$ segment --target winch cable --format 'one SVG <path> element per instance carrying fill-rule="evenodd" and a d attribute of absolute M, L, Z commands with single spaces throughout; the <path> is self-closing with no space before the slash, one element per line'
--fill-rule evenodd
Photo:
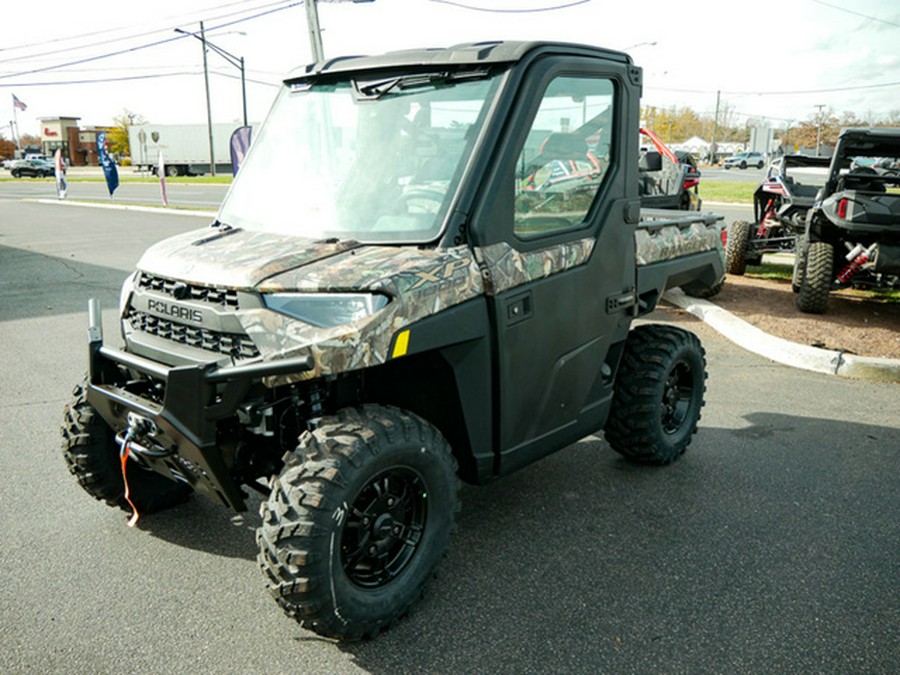
<path fill-rule="evenodd" d="M 132 509 L 132 513 L 131 517 L 127 523 L 129 527 L 134 527 L 138 521 L 140 516 L 137 508 L 130 497 L 130 491 L 127 478 L 127 467 L 130 450 L 130 443 L 135 431 L 134 427 L 130 426 L 122 440 L 120 454 L 122 476 L 125 490 L 124 495 L 126 501 Z"/>

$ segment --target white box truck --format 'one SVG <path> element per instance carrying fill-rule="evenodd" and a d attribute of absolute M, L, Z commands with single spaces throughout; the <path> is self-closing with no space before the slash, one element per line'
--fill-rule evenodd
<path fill-rule="evenodd" d="M 189 175 L 203 175 L 210 171 L 209 127 L 204 124 L 142 124 L 129 127 L 129 139 L 133 166 L 139 170 L 147 170 L 156 175 L 160 149 L 163 153 L 165 171 L 168 176 Z M 216 173 L 231 174 L 230 138 L 239 125 L 232 123 L 212 125 L 214 158 Z"/>

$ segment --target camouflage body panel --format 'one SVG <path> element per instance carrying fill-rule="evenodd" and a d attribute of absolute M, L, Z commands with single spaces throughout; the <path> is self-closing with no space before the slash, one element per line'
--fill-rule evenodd
<path fill-rule="evenodd" d="M 492 244 L 476 250 L 476 256 L 482 259 L 489 273 L 490 283 L 486 291 L 488 295 L 495 295 L 534 280 L 540 279 L 581 265 L 587 262 L 597 241 L 591 237 L 578 240 L 534 251 L 523 252 L 515 250 L 506 242 Z"/>
<path fill-rule="evenodd" d="M 722 249 L 722 245 L 720 228 L 715 224 L 719 216 L 698 217 L 691 220 L 684 218 L 654 221 L 646 219 L 635 232 L 636 261 L 638 266 L 646 265 L 695 253 Z"/>
<path fill-rule="evenodd" d="M 288 235 L 235 229 L 205 228 L 169 238 L 158 243 L 147 250 L 138 263 L 138 269 L 186 282 L 236 289 L 252 288 L 264 279 L 359 246 L 355 241 L 320 242 Z"/>
<path fill-rule="evenodd" d="M 383 247 L 367 246 L 307 265 L 264 281 L 256 289 L 264 293 L 283 292 L 368 292 L 388 295 L 392 300 L 385 308 L 373 315 L 349 324 L 328 328 L 317 327 L 268 309 L 239 311 L 241 323 L 266 360 L 312 355 L 315 361 L 314 369 L 301 375 L 269 378 L 264 383 L 271 386 L 364 368 L 384 363 L 391 357 L 389 351 L 394 336 L 409 324 L 484 294 L 480 271 L 471 251 L 467 247 L 433 250 L 421 250 L 411 247 Z"/>

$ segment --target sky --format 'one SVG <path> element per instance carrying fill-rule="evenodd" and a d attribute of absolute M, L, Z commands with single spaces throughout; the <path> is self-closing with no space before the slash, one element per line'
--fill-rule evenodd
<path fill-rule="evenodd" d="M 742 0 L 641 0 L 376 0 L 364 3 L 320 0 L 318 7 L 325 58 L 498 39 L 555 40 L 586 43 L 626 51 L 644 71 L 644 104 L 665 108 L 688 106 L 702 115 L 714 115 L 717 98 L 730 123 L 742 125 L 748 118 L 762 119 L 777 130 L 813 119 L 819 110 L 839 116 L 849 110 L 866 117 L 900 111 L 900 0 L 782 0 L 776 3 Z M 11 138 L 9 123 L 15 116 L 21 133 L 40 134 L 40 117 L 79 117 L 83 126 L 108 125 L 128 111 L 154 124 L 207 122 L 201 41 L 174 29 L 197 32 L 203 20 L 210 42 L 245 61 L 248 114 L 251 123 L 263 121 L 285 73 L 313 60 L 305 6 L 297 0 L 88 0 L 84 2 L 45 0 L 35 5 L 18 0 L 4 4 L 0 53 L 0 137 Z M 208 52 L 211 106 L 213 122 L 241 122 L 240 70 L 213 51 Z M 12 95 L 28 107 L 25 111 L 14 109 Z"/>

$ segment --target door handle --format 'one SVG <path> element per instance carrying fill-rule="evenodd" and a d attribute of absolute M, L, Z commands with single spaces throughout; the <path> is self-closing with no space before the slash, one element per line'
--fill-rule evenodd
<path fill-rule="evenodd" d="M 529 292 L 517 295 L 508 301 L 506 307 L 506 313 L 507 325 L 511 326 L 516 324 L 531 317 L 532 313 L 532 295 L 530 291 Z"/>

